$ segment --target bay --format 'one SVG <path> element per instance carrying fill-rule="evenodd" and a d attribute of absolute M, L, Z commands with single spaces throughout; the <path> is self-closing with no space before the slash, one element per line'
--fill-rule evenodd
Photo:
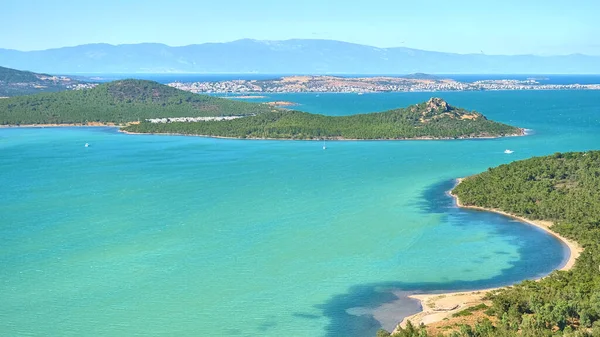
<path fill-rule="evenodd" d="M 389 328 L 390 321 L 378 322 L 366 312 L 397 299 L 391 291 L 434 291 L 487 288 L 539 277 L 560 266 L 565 260 L 565 247 L 551 236 L 535 228 L 495 214 L 457 209 L 446 194 L 456 179 L 511 161 L 562 151 L 597 149 L 600 142 L 600 91 L 531 91 L 527 92 L 474 92 L 434 93 L 454 105 L 481 111 L 487 118 L 531 129 L 530 136 L 498 139 L 441 141 L 368 141 L 328 142 L 325 152 L 320 142 L 294 141 L 233 140 L 174 136 L 124 135 L 111 128 L 30 128 L 0 129 L 0 287 L 0 331 L 3 335 L 118 336 L 142 335 L 217 336 L 371 336 L 382 326 Z M 263 99 L 294 101 L 300 110 L 335 115 L 373 112 L 421 102 L 431 97 L 432 93 L 394 93 L 386 94 L 276 94 Z M 419 305 L 402 300 L 398 312 L 415 311 Z M 506 148 L 516 151 L 510 155 L 502 153 Z"/>

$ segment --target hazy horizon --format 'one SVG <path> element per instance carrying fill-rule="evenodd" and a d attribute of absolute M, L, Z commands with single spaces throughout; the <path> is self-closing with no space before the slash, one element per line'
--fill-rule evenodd
<path fill-rule="evenodd" d="M 76 1 L 6 0 L 0 13 L 0 27 L 13 33 L 0 35 L 0 48 L 29 51 L 97 43 L 122 44 L 136 44 L 146 41 L 174 46 L 208 43 L 220 43 L 247 38 L 258 40 L 319 39 L 342 41 L 381 48 L 406 47 L 422 50 L 464 54 L 515 55 L 566 55 L 573 54 L 600 55 L 600 44 L 595 41 L 600 32 L 595 13 L 600 12 L 600 3 L 590 0 L 563 1 L 549 0 L 542 5 L 514 0 L 486 4 L 475 0 L 463 0 L 450 3 L 442 0 L 431 0 L 420 2 L 400 2 L 389 0 L 371 0 L 367 6 L 335 0 L 276 1 L 272 0 L 204 2 L 177 0 L 169 2 L 132 0 L 125 2 L 114 0 L 93 3 Z"/>
<path fill-rule="evenodd" d="M 294 41 L 321 41 L 338 42 L 374 48 L 385 50 L 402 48 L 421 51 L 462 55 L 477 55 L 481 54 L 491 56 L 537 56 L 541 57 L 562 56 L 578 55 L 589 56 L 600 56 L 595 54 L 588 54 L 576 52 L 561 54 L 536 54 L 532 53 L 528 54 L 488 54 L 479 52 L 479 53 L 474 52 L 468 53 L 452 52 L 440 50 L 431 50 L 415 48 L 408 46 L 379 47 L 372 45 L 332 39 L 304 38 L 293 38 L 277 40 L 265 40 L 250 38 L 240 38 L 235 40 L 219 42 L 210 42 L 192 43 L 180 45 L 173 45 L 161 42 L 148 42 L 122 43 L 95 42 L 53 47 L 42 49 L 25 50 L 0 47 L 0 50 L 12 50 L 22 52 L 35 52 L 62 49 L 73 48 L 84 46 L 105 45 L 117 47 L 121 46 L 148 45 L 159 45 L 174 48 L 194 46 L 198 45 L 221 44 L 228 44 L 243 41 L 253 41 L 267 44 L 270 42 L 272 43 Z"/>

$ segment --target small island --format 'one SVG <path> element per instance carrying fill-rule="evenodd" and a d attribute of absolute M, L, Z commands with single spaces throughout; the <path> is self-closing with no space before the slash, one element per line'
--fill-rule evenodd
<path fill-rule="evenodd" d="M 523 135 L 523 129 L 489 120 L 480 113 L 452 106 L 440 98 L 432 98 L 426 102 L 384 112 L 361 114 L 346 116 L 328 116 L 280 108 L 281 102 L 276 104 L 254 103 L 225 99 L 207 95 L 195 94 L 150 81 L 136 80 L 123 80 L 102 84 L 90 89 L 14 97 L 0 100 L 0 125 L 118 125 L 125 133 L 177 134 L 248 139 L 345 140 L 461 139 L 472 138 L 487 138 Z"/>
<path fill-rule="evenodd" d="M 464 207 L 502 213 L 509 216 L 516 217 L 553 233 L 569 246 L 571 253 L 570 259 L 561 269 L 538 281 L 525 281 L 513 286 L 495 290 L 414 296 L 424 301 L 423 308 L 430 311 L 427 326 L 417 327 L 423 316 L 419 314 L 413 316 L 415 325 L 405 322 L 391 336 L 416 337 L 447 335 L 452 332 L 461 332 L 460 336 L 595 336 L 600 334 L 600 273 L 598 269 L 600 264 L 600 157 L 600 151 L 557 153 L 553 155 L 513 162 L 461 180 L 452 191 L 460 207 Z M 440 305 L 451 305 L 448 313 L 433 312 Z M 381 330 L 377 336 L 390 336 L 390 333 Z"/>
<path fill-rule="evenodd" d="M 173 134 L 248 139 L 334 140 L 368 140 L 449 139 L 488 138 L 524 135 L 523 129 L 488 120 L 483 114 L 453 107 L 441 98 L 433 98 L 426 102 L 403 108 L 377 113 L 361 114 L 346 116 L 328 116 L 297 111 L 276 110 L 242 118 L 218 121 L 207 121 L 196 123 L 177 122 L 165 123 L 154 123 L 147 121 L 123 128 L 123 132 L 132 133 Z"/>
<path fill-rule="evenodd" d="M 265 104 L 276 107 L 284 107 L 297 106 L 298 104 L 293 102 L 287 101 L 273 101 L 269 102 L 265 102 L 264 104 Z"/>

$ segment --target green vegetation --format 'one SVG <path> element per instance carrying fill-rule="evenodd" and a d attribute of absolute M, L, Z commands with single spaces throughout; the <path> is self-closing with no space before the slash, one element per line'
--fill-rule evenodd
<path fill-rule="evenodd" d="M 13 69 L 4 67 L 0 67 L 0 83 L 17 83 L 34 82 L 39 80 L 38 75 L 32 72 Z M 39 74 L 40 75 L 50 76 L 51 75 Z"/>
<path fill-rule="evenodd" d="M 65 77 L 58 77 L 50 75 L 18 70 L 4 67 L 0 67 L 0 97 L 6 97 L 33 94 L 43 92 L 52 92 L 68 90 L 81 82 Z"/>
<path fill-rule="evenodd" d="M 568 271 L 556 271 L 540 281 L 526 281 L 512 287 L 503 289 L 490 295 L 493 304 L 490 310 L 499 320 L 494 326 L 488 319 L 473 326 L 463 326 L 454 336 L 484 337 L 489 336 L 521 336 L 525 337 L 554 336 L 600 337 L 600 150 L 583 153 L 558 153 L 551 156 L 534 158 L 500 166 L 464 180 L 453 191 L 464 204 L 499 209 L 532 219 L 554 221 L 553 229 L 564 236 L 578 241 L 585 248 L 574 268 Z M 424 330 L 408 327 L 395 336 L 428 336 Z"/>
<path fill-rule="evenodd" d="M 327 116 L 296 111 L 277 110 L 244 118 L 226 121 L 214 121 L 191 123 L 184 122 L 162 123 L 144 123 L 128 126 L 125 131 L 141 133 L 165 133 L 243 138 L 306 139 L 398 139 L 421 138 L 448 138 L 490 137 L 520 134 L 521 130 L 515 127 L 487 120 L 483 115 L 450 106 L 444 101 L 438 98 L 433 98 L 427 102 L 405 108 L 378 113 L 362 114 L 347 116 Z"/>
<path fill-rule="evenodd" d="M 486 304 L 482 303 L 481 304 L 467 308 L 463 310 L 453 314 L 452 317 L 456 317 L 469 316 L 473 314 L 473 312 L 475 312 L 483 310 L 488 308 L 488 306 Z"/>
<path fill-rule="evenodd" d="M 385 112 L 347 116 L 327 116 L 273 108 L 265 104 L 250 103 L 190 93 L 154 82 L 139 80 L 122 80 L 99 85 L 92 89 L 79 90 L 14 97 L 0 100 L 0 125 L 39 124 L 72 124 L 103 123 L 126 124 L 132 122 L 142 122 L 125 127 L 125 131 L 140 133 L 169 133 L 244 138 L 307 139 L 365 139 L 456 138 L 493 137 L 520 134 L 521 130 L 515 127 L 487 120 L 483 115 L 450 106 L 443 99 L 433 98 L 427 102 L 400 109 Z M 145 119 L 183 117 L 207 117 L 211 116 L 247 116 L 243 118 L 220 121 L 152 123 Z"/>
<path fill-rule="evenodd" d="M 0 100 L 0 125 L 15 124 L 51 124 L 56 123 L 63 124 L 97 122 L 102 123 L 115 123 L 119 124 L 152 118 L 169 117 L 186 117 L 247 115 L 270 112 L 274 109 L 262 104 L 255 104 L 230 100 L 204 95 L 199 95 L 183 91 L 150 81 L 136 80 L 123 80 L 102 84 L 92 89 L 67 91 L 56 93 L 45 93 L 28 96 L 14 97 Z"/>

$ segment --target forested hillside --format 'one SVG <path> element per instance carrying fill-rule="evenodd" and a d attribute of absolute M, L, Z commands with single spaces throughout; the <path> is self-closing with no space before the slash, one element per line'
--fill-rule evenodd
<path fill-rule="evenodd" d="M 4 83 L 8 84 L 13 83 L 20 83 L 38 81 L 38 76 L 42 74 L 36 74 L 32 72 L 26 71 L 22 71 L 14 69 L 4 67 L 0 67 L 0 83 Z M 48 76 L 50 75 L 45 75 Z"/>
<path fill-rule="evenodd" d="M 493 137 L 522 134 L 522 129 L 488 120 L 480 113 L 457 108 L 438 98 L 432 98 L 427 102 L 400 109 L 383 112 L 345 116 L 327 116 L 274 108 L 266 104 L 244 102 L 191 93 L 150 81 L 136 80 L 122 80 L 99 85 L 92 89 L 78 90 L 54 93 L 15 97 L 0 100 L 0 125 L 41 124 L 71 124 L 104 123 L 125 124 L 137 121 L 142 123 L 126 126 L 125 131 L 139 133 L 169 133 L 244 138 L 307 139 L 391 139 L 436 138 L 444 139 L 482 137 Z M 146 119 L 181 117 L 206 117 L 210 116 L 247 116 L 231 120 L 187 122 L 152 123 Z"/>
<path fill-rule="evenodd" d="M 487 313 L 497 318 L 495 325 L 485 318 L 474 326 L 464 326 L 454 336 L 484 337 L 489 336 L 522 336 L 527 337 L 550 336 L 600 336 L 600 150 L 582 153 L 558 153 L 551 156 L 534 158 L 497 167 L 463 180 L 453 191 L 465 205 L 495 208 L 531 219 L 549 220 L 555 223 L 552 229 L 564 236 L 575 240 L 585 248 L 573 269 L 566 271 L 558 271 L 539 281 L 526 281 L 492 295 L 493 306 Z M 427 336 L 423 329 L 409 327 L 395 336 Z M 381 337 L 388 334 L 380 331 Z"/>
<path fill-rule="evenodd" d="M 0 67 L 0 97 L 7 97 L 32 94 L 44 92 L 55 92 L 69 90 L 73 89 L 82 84 L 82 82 L 63 76 L 57 76 L 35 73 L 28 71 L 23 71 L 4 67 Z"/>
<path fill-rule="evenodd" d="M 93 89 L 79 90 L 14 97 L 0 100 L 0 125 L 15 124 L 63 124 L 96 122 L 117 124 L 142 120 L 149 118 L 248 115 L 270 112 L 274 109 L 266 105 L 235 101 L 204 95 L 193 94 L 150 81 L 136 80 L 122 80 L 99 85 Z"/>
<path fill-rule="evenodd" d="M 515 127 L 487 120 L 483 115 L 450 106 L 448 103 L 438 98 L 433 98 L 427 102 L 405 108 L 378 113 L 361 114 L 348 116 L 327 116 L 296 111 L 274 111 L 249 117 L 226 121 L 216 121 L 192 123 L 144 123 L 128 126 L 124 131 L 142 133 L 170 133 L 241 138 L 307 139 L 373 139 L 452 138 L 491 137 L 521 134 L 521 130 Z"/>

